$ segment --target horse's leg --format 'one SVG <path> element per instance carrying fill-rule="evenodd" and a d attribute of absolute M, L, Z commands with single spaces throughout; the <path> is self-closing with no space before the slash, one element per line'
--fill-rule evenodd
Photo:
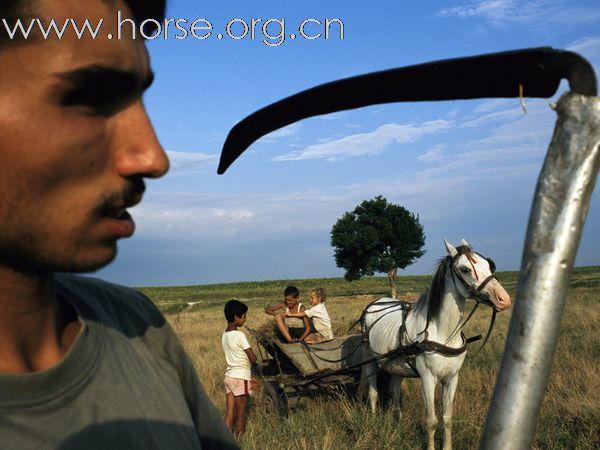
<path fill-rule="evenodd" d="M 437 419 L 435 411 L 435 392 L 436 380 L 430 372 L 425 371 L 421 373 L 422 385 L 422 394 L 426 416 L 426 426 L 428 437 L 428 450 L 435 450 L 435 433 L 437 425 Z"/>
<path fill-rule="evenodd" d="M 458 371 L 454 376 L 442 384 L 442 406 L 443 414 L 444 436 L 444 443 L 443 450 L 451 450 L 452 446 L 452 425 L 453 403 L 458 381 Z"/>
<path fill-rule="evenodd" d="M 392 396 L 392 403 L 393 407 L 397 410 L 398 414 L 399 421 L 402 417 L 402 385 L 404 377 L 397 375 L 392 375 L 390 381 L 390 388 Z"/>
<path fill-rule="evenodd" d="M 361 378 L 368 381 L 368 396 L 371 410 L 374 414 L 376 411 L 377 401 L 378 397 L 377 384 L 377 379 L 378 367 L 375 362 L 370 362 L 362 366 L 362 371 Z M 366 354 L 369 352 L 365 352 L 365 356 Z"/>

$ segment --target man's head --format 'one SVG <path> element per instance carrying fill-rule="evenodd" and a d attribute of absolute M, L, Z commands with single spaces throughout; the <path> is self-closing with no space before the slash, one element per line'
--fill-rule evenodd
<path fill-rule="evenodd" d="M 79 39 L 72 31 L 61 38 L 44 39 L 39 35 L 30 41 L 0 43 L 0 191 L 0 264 L 27 273 L 94 270 L 110 262 L 116 254 L 116 240 L 133 234 L 134 224 L 125 209 L 141 201 L 144 190 L 143 177 L 156 178 L 168 170 L 168 160 L 154 133 L 141 101 L 142 94 L 152 81 L 148 55 L 143 41 L 129 38 L 109 40 L 108 34 L 117 35 L 117 12 L 121 11 L 122 17 L 145 17 L 144 4 L 163 5 L 163 0 L 152 2 L 112 0 L 26 0 L 19 2 L 4 2 L 2 7 L 15 17 L 32 16 L 61 23 L 68 19 L 78 22 L 104 20 L 100 37 Z M 158 11 L 154 5 L 149 11 Z"/>

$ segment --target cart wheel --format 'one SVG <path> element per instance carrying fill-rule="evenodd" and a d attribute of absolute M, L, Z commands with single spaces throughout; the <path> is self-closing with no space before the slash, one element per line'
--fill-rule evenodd
<path fill-rule="evenodd" d="M 283 390 L 276 381 L 264 381 L 263 388 L 263 398 L 262 400 L 264 409 L 268 414 L 272 414 L 278 417 L 286 418 L 288 415 L 288 405 L 287 398 Z"/>

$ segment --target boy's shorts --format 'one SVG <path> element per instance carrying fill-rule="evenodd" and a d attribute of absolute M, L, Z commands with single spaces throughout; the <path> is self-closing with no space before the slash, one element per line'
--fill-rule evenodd
<path fill-rule="evenodd" d="M 252 394 L 251 381 L 247 380 L 225 376 L 224 381 L 225 386 L 226 394 L 231 392 L 235 396 L 248 396 Z"/>
<path fill-rule="evenodd" d="M 288 328 L 289 335 L 294 339 L 300 339 L 304 333 L 305 332 L 305 328 L 298 328 L 292 327 Z"/>

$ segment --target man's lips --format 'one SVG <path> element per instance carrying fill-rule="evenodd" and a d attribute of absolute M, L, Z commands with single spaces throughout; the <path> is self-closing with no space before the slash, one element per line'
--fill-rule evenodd
<path fill-rule="evenodd" d="M 135 224 L 127 209 L 136 205 L 141 202 L 145 189 L 144 181 L 140 178 L 133 178 L 127 186 L 121 191 L 105 194 L 95 209 L 95 217 L 99 219 L 105 230 L 108 234 L 117 238 L 128 237 L 134 233 L 135 229 Z"/>
<path fill-rule="evenodd" d="M 103 208 L 101 216 L 105 217 L 109 217 L 115 219 L 131 219 L 127 209 L 136 205 L 141 201 L 141 194 L 139 198 L 134 201 L 129 202 L 120 206 L 117 205 Z"/>
<path fill-rule="evenodd" d="M 135 224 L 129 212 L 125 209 L 117 209 L 114 214 L 102 216 L 101 222 L 108 232 L 110 234 L 120 238 L 130 237 L 135 232 Z"/>

